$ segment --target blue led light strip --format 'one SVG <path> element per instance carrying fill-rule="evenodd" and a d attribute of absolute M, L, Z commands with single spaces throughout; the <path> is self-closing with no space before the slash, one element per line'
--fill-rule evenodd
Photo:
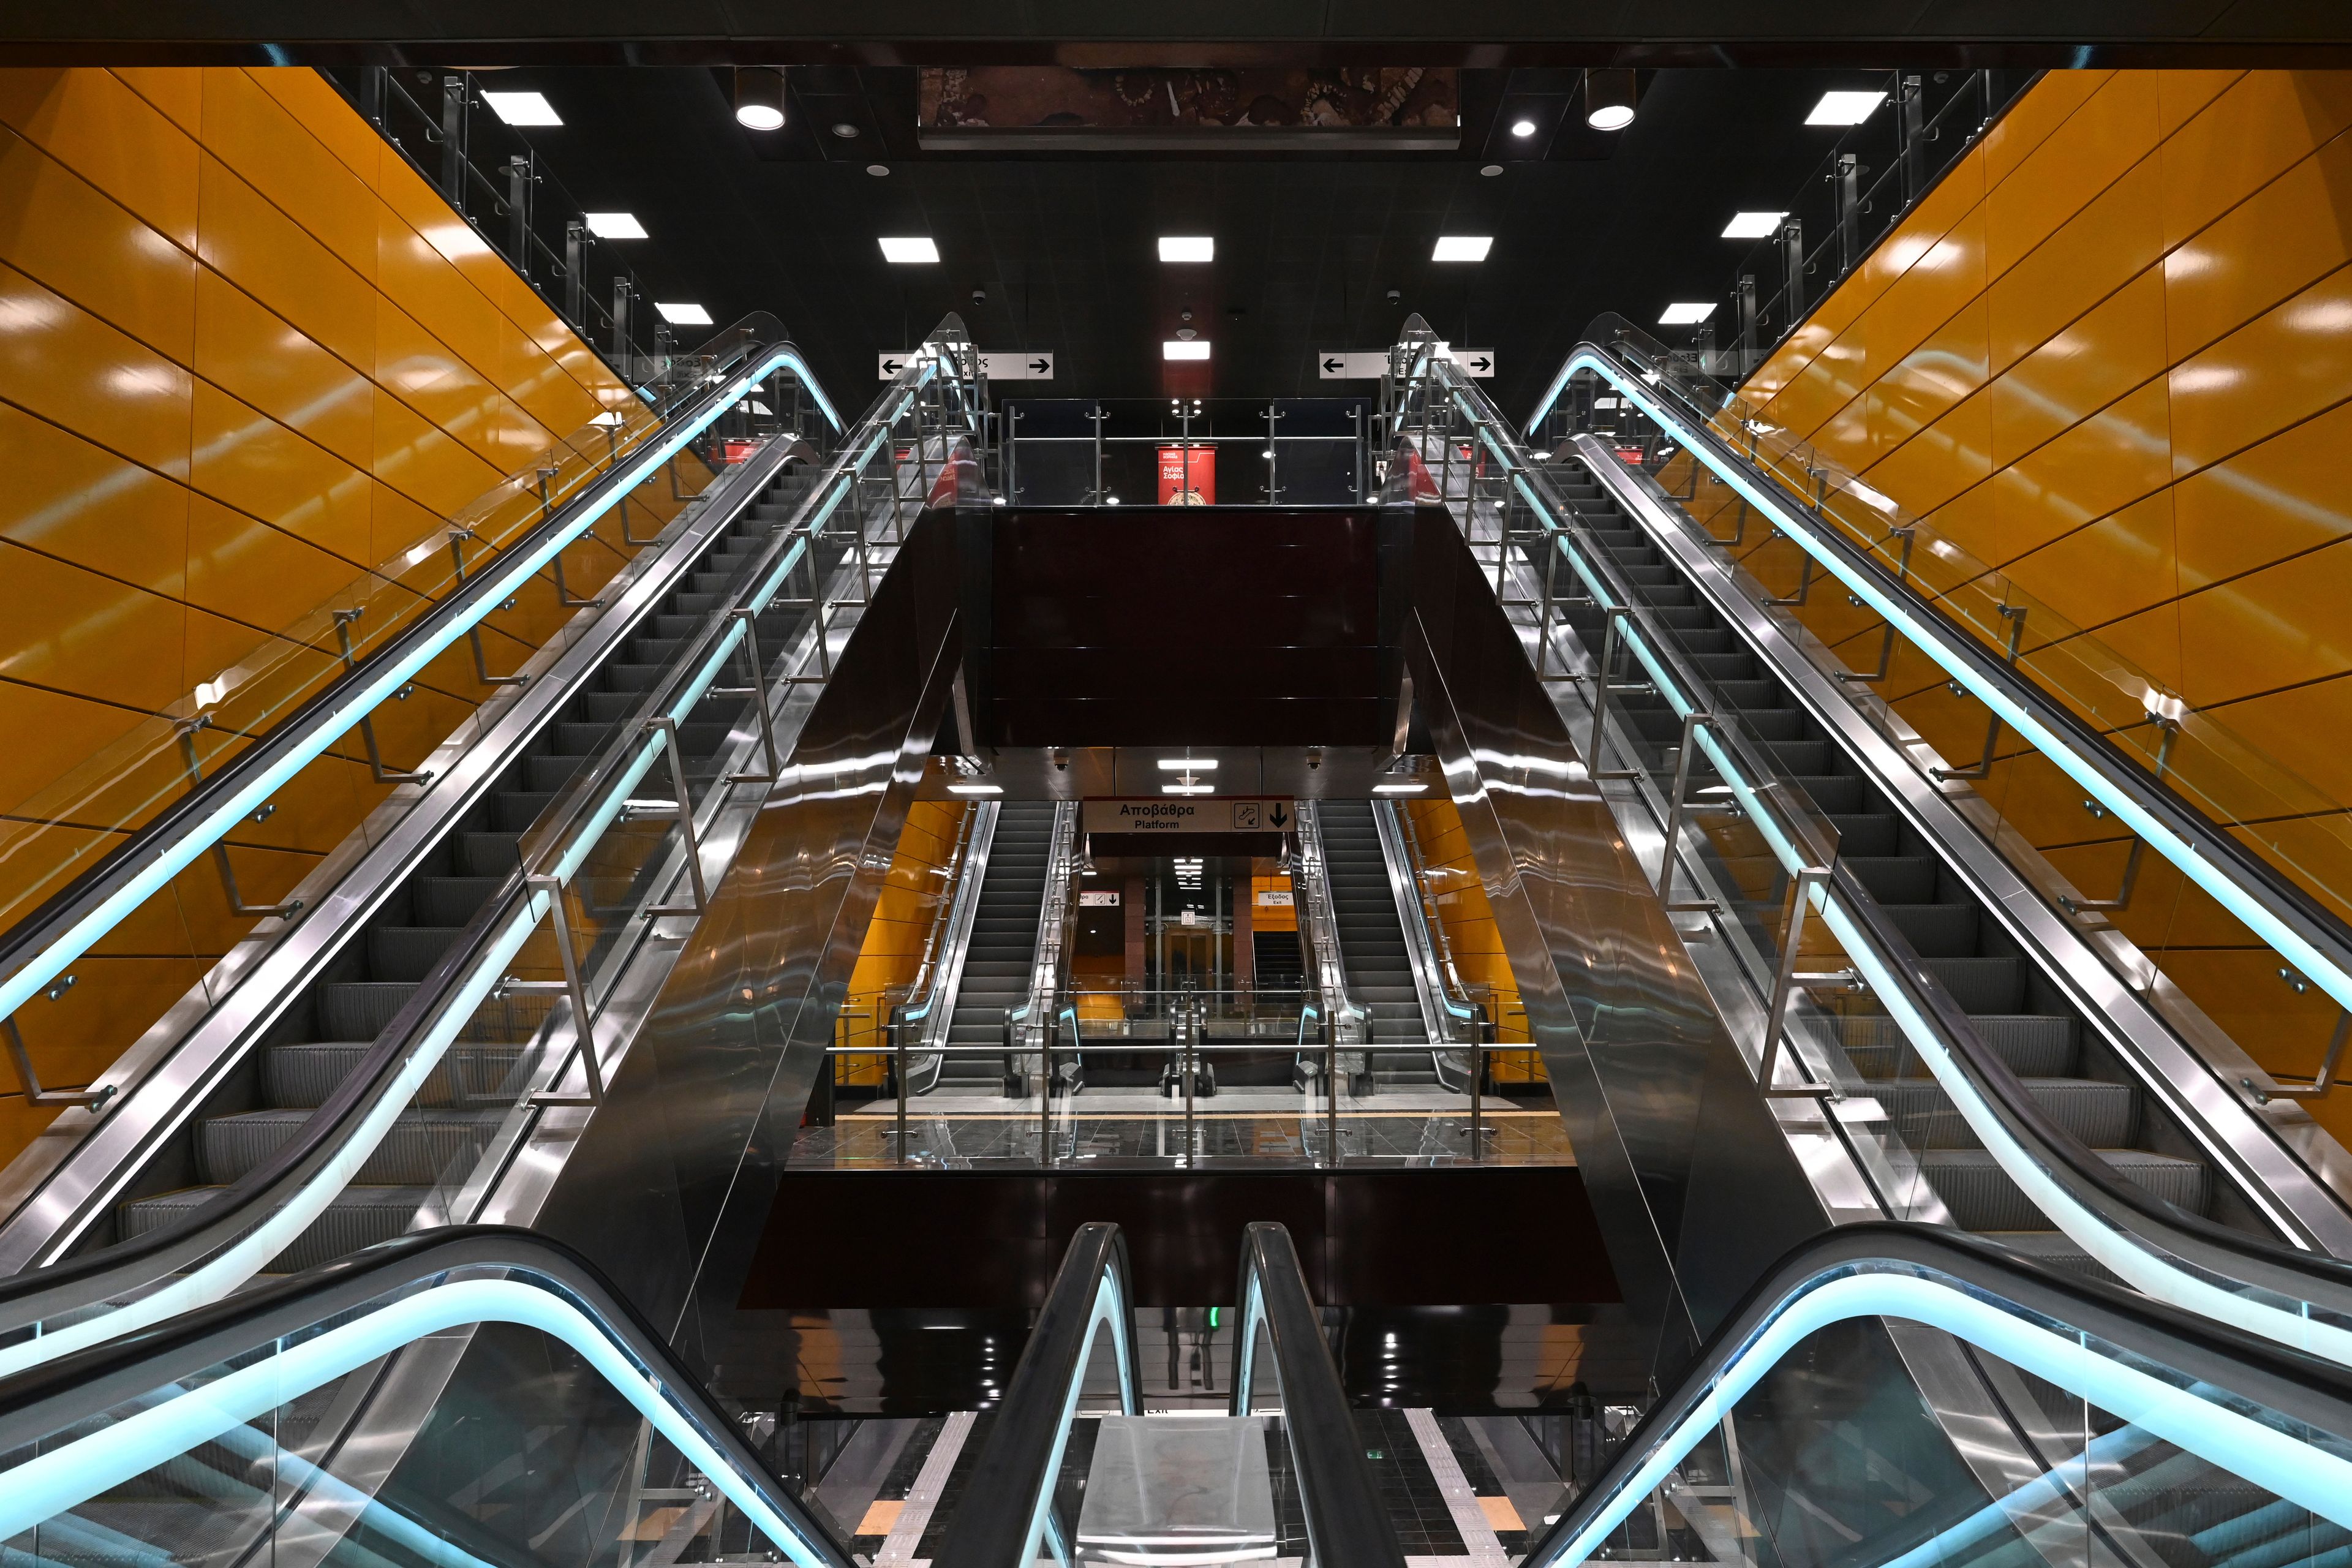
<path fill-rule="evenodd" d="M 2352 1529 L 2352 1462 L 2290 1436 L 2232 1407 L 2164 1381 L 2077 1336 L 2054 1331 L 1939 1278 L 1867 1272 L 1836 1278 L 1793 1295 L 1726 1367 L 1714 1384 L 1617 1486 L 1604 1507 L 1559 1552 L 1529 1563 L 1529 1568 L 1575 1568 L 1588 1560 L 1617 1528 L 1769 1370 L 1807 1337 L 1829 1324 L 1856 1319 L 1897 1317 L 1943 1331 L 2065 1390 L 2151 1435 L 2310 1511 Z"/>
<path fill-rule="evenodd" d="M 507 552 L 468 584 L 492 584 L 448 620 L 434 637 L 404 653 L 364 667 L 364 679 L 275 763 L 217 802 L 202 824 L 153 851 L 151 858 L 84 916 L 0 983 L 0 1018 L 14 1013 L 234 826 L 255 811 L 382 702 L 405 686 L 433 660 L 500 605 L 509 595 L 498 591 L 534 575 L 767 377 L 781 369 L 793 368 L 812 388 L 816 384 L 796 350 L 780 346 L 734 378 L 695 416 L 676 424 L 616 471 L 624 476 L 616 484 L 608 472 L 600 495 L 577 504 L 570 521 L 530 545 Z M 836 429 L 841 422 L 820 392 L 819 403 Z"/>
<path fill-rule="evenodd" d="M 2034 749 L 2048 758 L 2140 839 L 2148 844 L 2339 1005 L 2352 1009 L 2352 976 L 2287 922 L 2231 868 L 2203 857 L 2197 845 L 2155 816 L 2064 737 L 1982 675 L 1940 635 L 1941 625 L 1905 595 L 1890 595 L 1814 532 L 1814 524 L 1793 512 L 1716 449 L 1632 374 L 1595 350 L 1581 347 L 1570 355 L 1529 425 L 1540 420 L 1570 375 L 1587 369 L 1604 379 L 1830 574 L 1866 607 L 1885 619 Z"/>
<path fill-rule="evenodd" d="M 1024 1552 L 1017 1561 L 1024 1564 L 1037 1562 L 1076 1407 L 1085 1382 L 1084 1372 L 1103 1329 L 1108 1327 L 1120 1384 L 1122 1411 L 1130 1415 L 1140 1414 L 1128 1342 L 1131 1314 L 1120 1293 L 1116 1271 L 1106 1268 L 1099 1278 L 1076 1366 L 1078 1370 L 1069 1382 L 1050 1455 L 1042 1473 L 1045 1480 L 1034 1502 Z"/>
<path fill-rule="evenodd" d="M 572 1302 L 544 1288 L 512 1279 L 474 1279 L 435 1285 L 206 1383 L 201 1389 L 166 1401 L 39 1454 L 0 1475 L 0 1540 L 13 1538 L 280 1405 L 431 1334 L 491 1322 L 511 1323 L 545 1332 L 575 1351 L 791 1560 L 808 1568 L 825 1568 L 828 1559 L 820 1543 L 807 1539 L 772 1504 L 757 1483 L 740 1473 L 618 1341 Z"/>

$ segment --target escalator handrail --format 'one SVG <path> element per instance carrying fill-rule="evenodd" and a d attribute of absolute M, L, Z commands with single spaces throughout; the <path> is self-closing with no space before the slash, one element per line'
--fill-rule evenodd
<path fill-rule="evenodd" d="M 1784 778 L 1739 735 L 1702 727 L 1693 733 L 1757 825 L 1787 839 L 1774 849 L 1792 876 L 1804 861 L 1831 874 L 1812 886 L 1814 903 L 1899 1024 L 1909 1012 L 1906 1035 L 1987 1146 L 2058 1227 L 2128 1282 L 2179 1307 L 2235 1320 L 2285 1344 L 2352 1364 L 2352 1262 L 2270 1243 L 2176 1209 L 2117 1174 L 2079 1138 L 2043 1110 L 1991 1048 L 1858 879 L 1808 833 L 1807 811 L 1819 815 L 1796 782 Z M 1475 386 L 1421 348 L 1428 330 L 1415 317 L 1397 352 L 1448 383 L 1447 393 L 1471 416 L 1510 483 L 1554 529 L 1554 541 L 1577 543 L 1586 525 L 1539 465 L 1533 464 Z M 1606 609 L 1619 610 L 1644 637 L 1631 644 L 1669 701 L 1704 710 L 1712 685 L 1685 658 L 1606 551 L 1589 544 L 1577 571 Z M 1408 482 L 1416 448 L 1402 436 L 1391 472 Z M 2284 1306 L 2227 1288 L 2233 1283 L 2285 1298 Z M 2318 1306 L 2336 1321 L 2321 1321 L 2295 1309 Z"/>
<path fill-rule="evenodd" d="M 1725 1318 L 1675 1383 L 1615 1449 L 1599 1478 L 1528 1548 L 1521 1568 L 1571 1568 L 1581 1562 L 1785 1352 L 1828 1321 L 1900 1315 L 1957 1335 L 2212 1463 L 2342 1522 L 2352 1509 L 2352 1461 L 2264 1427 L 2277 1440 L 2241 1449 L 2253 1423 L 2232 1405 L 2196 1392 L 2210 1388 L 2340 1439 L 2352 1436 L 2352 1372 L 2222 1325 L 2028 1259 L 1964 1233 L 1907 1223 L 1877 1221 L 1828 1229 L 1784 1255 Z M 1854 1289 L 1834 1305 L 1822 1293 L 1843 1280 L 1910 1280 L 1940 1292 L 1946 1318 L 1917 1313 L 1931 1299 L 1925 1289 Z M 2187 1386 L 2154 1408 L 2132 1406 L 2155 1380 L 2132 1361 L 2164 1369 Z M 2081 1386 L 2081 1373 L 2095 1361 L 2116 1370 L 2096 1386 Z M 2271 1468 L 2287 1447 L 2299 1451 L 2298 1474 Z M 2327 1478 L 2322 1496 L 2312 1497 L 2311 1475 Z M 2184 1423 L 2180 1401 L 2194 1401 Z"/>
<path fill-rule="evenodd" d="M 731 375 L 713 369 L 709 384 L 624 459 L 548 518 L 471 573 L 464 583 L 296 708 L 293 712 L 0 935 L 0 1019 L 13 1014 L 177 874 L 262 805 L 287 782 L 501 605 L 619 501 L 771 374 L 789 367 L 814 387 L 814 380 L 797 347 L 782 336 L 739 341 L 719 356 L 738 367 Z"/>
<path fill-rule="evenodd" d="M 1730 486 L 1844 586 L 2113 814 L 2120 824 L 2155 849 L 2339 1005 L 2352 1009 L 2352 927 L 2158 776 L 2126 760 L 2106 738 L 1923 598 L 1834 526 L 1815 519 L 1807 504 L 1769 471 L 1751 463 L 1713 428 L 1707 411 L 1678 407 L 1660 390 L 1674 384 L 1672 376 L 1652 382 L 1630 353 L 1586 341 L 1570 351 L 1555 385 L 1587 368 L 1602 377 Z"/>
<path fill-rule="evenodd" d="M 799 1533 L 803 1562 L 850 1568 L 850 1553 L 767 1466 L 669 1344 L 594 1265 L 563 1244 L 526 1229 L 476 1225 L 409 1235 L 232 1298 L 146 1331 L 85 1350 L 0 1380 L 0 1454 L 21 1452 L 151 1393 L 274 1346 L 270 1355 L 246 1363 L 267 1372 L 268 1360 L 317 1343 L 328 1334 L 451 1286 L 460 1271 L 499 1269 L 584 1318 L 638 1384 L 622 1391 L 682 1450 L 698 1442 L 720 1462 L 709 1478 L 757 1521 L 763 1510 Z M 125 1422 L 45 1448 L 41 1460 L 79 1450 L 81 1462 L 121 1469 L 136 1459 L 122 1436 Z M 461 1315 L 412 1333 L 395 1327 L 368 1359 L 456 1323 L 498 1320 Z M 289 1370 L 277 1386 L 279 1405 L 333 1379 L 335 1372 L 308 1381 Z M 16 1508 L 35 1506 L 10 1481 L 25 1482 L 22 1466 L 0 1475 L 0 1497 L 17 1495 Z M 218 1398 L 222 1379 L 206 1384 L 205 1394 Z M 596 1347 L 575 1345 L 594 1363 Z M 73 1471 L 68 1463 L 52 1465 L 49 1473 Z"/>
<path fill-rule="evenodd" d="M 759 556 L 737 570 L 734 589 L 614 731 L 614 740 L 544 809 L 522 847 L 526 859 L 481 906 L 353 1068 L 296 1131 L 240 1179 L 165 1225 L 107 1247 L 0 1280 L 0 1333 L 94 1307 L 179 1273 L 180 1278 L 112 1310 L 0 1349 L 0 1371 L 58 1354 L 102 1332 L 124 1331 L 209 1300 L 242 1282 L 230 1268 L 216 1279 L 182 1271 L 231 1246 L 259 1256 L 237 1263 L 248 1274 L 268 1260 L 256 1240 L 256 1225 L 285 1227 L 284 1206 L 319 1184 L 348 1183 L 362 1154 L 353 1142 L 363 1130 L 380 1133 L 416 1091 L 448 1039 L 481 1002 L 498 970 L 546 916 L 550 895 L 532 873 L 560 867 L 565 845 L 595 841 L 573 830 L 582 820 L 616 810 L 637 778 L 622 764 L 646 747 L 639 734 L 648 714 L 682 718 L 715 678 L 721 658 L 743 624 L 732 612 L 782 581 L 776 568 L 807 547 L 812 512 L 835 486 L 830 477 L 815 485 Z M 873 447 L 854 436 L 837 450 L 827 474 L 850 473 Z M 877 398 L 876 409 L 898 405 L 908 391 L 896 383 Z M 921 356 L 900 378 L 914 377 L 951 355 Z M 961 338 L 961 323 L 950 315 L 940 330 Z"/>
<path fill-rule="evenodd" d="M 1099 1330 L 1110 1329 L 1122 1414 L 1139 1415 L 1142 1378 L 1132 1323 L 1134 1299 L 1125 1238 L 1114 1224 L 1092 1221 L 1077 1227 L 995 1415 L 993 1428 L 972 1469 L 934 1568 L 997 1568 L 1036 1562 L 1079 1397 Z"/>
<path fill-rule="evenodd" d="M 1369 1008 L 1350 997 L 1337 925 L 1335 895 L 1329 881 L 1329 867 L 1320 832 L 1319 808 L 1312 802 L 1299 802 L 1296 811 L 1296 845 L 1291 873 L 1294 883 L 1303 882 L 1305 914 L 1311 923 L 1305 944 L 1314 963 L 1313 987 L 1318 1000 L 1317 1016 L 1337 1022 L 1342 1030 L 1352 1022 L 1365 1038 L 1353 1044 L 1341 1042 L 1349 1050 L 1370 1042 Z M 1306 1019 L 1302 1014 L 1302 1039 Z"/>
<path fill-rule="evenodd" d="M 1257 1331 L 1264 1327 L 1272 1354 L 1281 1397 L 1281 1418 L 1315 1563 L 1403 1568 L 1403 1550 L 1370 1468 L 1317 1309 L 1306 1287 L 1297 1251 L 1284 1225 L 1261 1221 L 1246 1226 L 1242 1243 L 1231 1388 L 1233 1415 L 1250 1415 Z"/>

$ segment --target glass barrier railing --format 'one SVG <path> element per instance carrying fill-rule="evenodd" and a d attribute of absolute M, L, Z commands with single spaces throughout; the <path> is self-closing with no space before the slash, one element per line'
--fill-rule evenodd
<path fill-rule="evenodd" d="M 169 1339 L 96 1350 L 41 1373 L 0 1383 L 0 1558 L 25 1564 L 152 1563 L 280 1559 L 458 1568 L 560 1559 L 604 1568 L 681 1560 L 789 1561 L 807 1568 L 849 1568 L 851 1555 L 616 1289 L 570 1250 L 526 1232 L 481 1226 L 387 1243 L 348 1266 L 277 1284 L 176 1323 Z"/>
<path fill-rule="evenodd" d="M 2352 1128 L 2352 1103 L 2330 1096 L 2352 1029 L 2352 822 L 2338 801 L 2181 697 L 2125 655 L 1816 448 L 1778 428 L 1737 394 L 1614 317 L 1601 319 L 1538 406 L 1528 428 L 1595 427 L 1595 390 L 1628 405 L 1599 424 L 1627 424 L 1624 456 L 1643 465 L 1750 580 L 1775 617 L 1803 627 L 1813 656 L 1854 690 L 1857 710 L 1916 753 L 1927 785 L 1963 801 L 1990 842 L 2021 861 L 2056 910 L 2095 938 L 2119 977 L 2170 1020 L 2251 1100 L 2299 1100 L 2341 1141 Z"/>
<path fill-rule="evenodd" d="M 1989 1247 L 1919 1227 L 1877 1225 L 1835 1230 L 1785 1259 L 1720 1327 L 1690 1370 L 1618 1444 L 1604 1470 L 1527 1552 L 1527 1568 L 1566 1568 L 1595 1559 L 1822 1565 L 2091 1563 L 2318 1564 L 2340 1560 L 2352 1535 L 2352 1391 L 2340 1368 L 2284 1353 L 2111 1291 L 2014 1262 Z M 1924 1370 L 1958 1354 L 1981 1384 L 1963 1397 Z M 1966 1420 L 1990 1411 L 1998 1427 Z"/>
<path fill-rule="evenodd" d="M 675 359 L 643 404 L 608 412 L 376 570 L 359 577 L 166 712 L 147 720 L 12 810 L 11 832 L 0 845 L 0 1022 L 21 1089 L 37 1109 L 101 1108 L 116 1085 L 86 1086 L 194 984 L 211 1006 L 216 963 L 264 922 L 281 939 L 301 917 L 287 890 L 355 826 L 381 837 L 431 780 L 401 764 L 488 722 L 534 650 L 577 636 L 596 591 L 726 468 L 728 445 L 777 431 L 771 410 L 804 403 L 833 419 L 831 407 L 772 317 L 757 316 L 720 334 L 700 353 Z M 88 953 L 137 958 L 136 975 L 95 1004 L 70 967 Z"/>
<path fill-rule="evenodd" d="M 1669 910 L 1712 915 L 1755 953 L 1748 982 L 1761 1007 L 1742 1045 L 1767 1096 L 1843 1101 L 1862 1088 L 1847 1042 L 1883 1042 L 1866 1016 L 1874 1008 L 1929 1071 L 1936 1088 L 2036 1209 L 2096 1263 L 2158 1299 L 2246 1326 L 2284 1342 L 2352 1363 L 2352 1272 L 2337 1260 L 2278 1247 L 2174 1208 L 2122 1177 L 2037 1104 L 1840 857 L 1832 820 L 1714 692 L 1704 651 L 1631 586 L 1607 548 L 1416 320 L 1400 348 L 1396 418 L 1401 442 L 1388 466 L 1392 501 L 1445 505 L 1474 542 L 1484 541 L 1498 598 L 1521 616 L 1538 675 L 1580 690 L 1591 727 L 1577 743 L 1599 779 L 1643 781 L 1658 805 L 1664 843 L 1657 892 Z M 1878 1185 L 1877 1201 L 1889 1215 L 1917 1214 L 1916 1155 L 1885 1115 L 1829 1118 Z M 1612 697 L 1637 691 L 1677 728 L 1671 742 L 1611 721 Z M 1686 845 L 1713 879 L 1704 890 L 1684 883 Z M 1572 668 L 1568 648 L 1592 644 L 1585 668 Z"/>
<path fill-rule="evenodd" d="M 596 1022 L 644 955 L 656 916 L 698 916 L 726 866 L 708 854 L 715 816 L 739 795 L 756 802 L 790 756 L 786 718 L 804 712 L 923 507 L 974 499 L 981 387 L 965 377 L 971 351 L 952 317 L 884 394 L 793 512 L 742 563 L 696 633 L 677 640 L 660 676 L 521 837 L 518 868 L 485 903 L 319 1110 L 246 1177 L 160 1229 L 0 1284 L 0 1374 L 219 1299 L 299 1244 L 397 1126 L 440 1123 L 444 1171 L 418 1217 L 426 1224 L 475 1218 L 509 1153 L 548 1108 L 595 1106 L 625 1040 L 599 1039 Z M 675 736 L 688 724 L 721 723 L 742 741 L 703 766 L 685 766 Z"/>

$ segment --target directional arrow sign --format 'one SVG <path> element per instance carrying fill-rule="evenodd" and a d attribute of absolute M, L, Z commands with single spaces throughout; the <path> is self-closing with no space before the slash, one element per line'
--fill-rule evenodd
<path fill-rule="evenodd" d="M 1277 830 L 1286 830 L 1295 817 L 1281 800 L 1271 803 L 1265 814 L 1265 820 L 1268 826 Z"/>
<path fill-rule="evenodd" d="M 985 376 L 991 381 L 1050 380 L 1054 378 L 1054 354 L 1049 352 L 982 351 L 981 357 Z M 882 353 L 879 357 L 880 380 L 888 381 L 919 357 L 913 350 Z"/>
<path fill-rule="evenodd" d="M 1495 373 L 1496 357 L 1493 350 L 1453 347 L 1441 344 L 1441 351 L 1469 376 L 1475 378 L 1490 378 Z"/>
<path fill-rule="evenodd" d="M 1387 374 L 1389 355 L 1386 350 L 1368 353 L 1328 351 L 1317 354 L 1317 365 L 1319 380 L 1376 380 Z"/>

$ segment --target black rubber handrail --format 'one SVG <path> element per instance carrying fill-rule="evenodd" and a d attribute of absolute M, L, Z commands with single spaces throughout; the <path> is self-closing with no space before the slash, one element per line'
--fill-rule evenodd
<path fill-rule="evenodd" d="M 1118 1369 L 1123 1413 L 1137 1415 L 1142 1378 L 1132 1330 L 1133 1294 L 1125 1241 L 1116 1225 L 1096 1221 L 1078 1226 L 996 1413 L 993 1428 L 973 1468 L 934 1568 L 1027 1568 L 1047 1520 L 1077 1395 L 1092 1354 L 1101 1295 L 1108 1289 L 1118 1314 L 1117 1342 L 1123 1351 Z"/>
<path fill-rule="evenodd" d="M 19 1452 L 157 1391 L 366 1310 L 391 1296 L 442 1282 L 464 1271 L 493 1271 L 552 1292 L 586 1314 L 767 1504 L 800 1530 L 835 1568 L 853 1568 L 851 1553 L 773 1472 L 668 1343 L 596 1267 L 568 1247 L 533 1232 L 508 1226 L 463 1226 L 405 1236 L 142 1331 L 0 1380 L 0 1453 Z"/>
<path fill-rule="evenodd" d="M 1834 1279 L 1871 1271 L 1935 1276 L 1990 1300 L 2127 1352 L 2180 1377 L 2339 1438 L 2352 1436 L 2352 1371 L 2231 1328 L 2026 1258 L 1965 1233 L 1901 1222 L 1871 1222 L 1830 1229 L 1798 1246 L 1765 1272 L 1712 1333 L 1675 1383 L 1614 1449 L 1599 1477 L 1529 1545 L 1520 1568 L 1551 1568 L 1570 1543 L 1618 1499 L 1654 1451 L 1685 1425 L 1764 1330 L 1795 1298 Z"/>
<path fill-rule="evenodd" d="M 1232 1388 L 1234 1415 L 1250 1414 L 1256 1332 L 1261 1326 L 1266 1332 L 1281 1394 L 1283 1428 L 1301 1500 L 1313 1563 L 1403 1568 L 1403 1550 L 1370 1466 L 1315 1304 L 1307 1292 L 1298 1258 L 1286 1227 L 1275 1222 L 1253 1222 L 1244 1229 Z"/>

